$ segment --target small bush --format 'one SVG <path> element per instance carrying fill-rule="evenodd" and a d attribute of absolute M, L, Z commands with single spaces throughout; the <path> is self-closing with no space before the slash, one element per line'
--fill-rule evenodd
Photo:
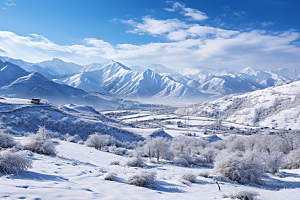
<path fill-rule="evenodd" d="M 283 168 L 290 169 L 299 169 L 300 167 L 300 149 L 296 149 L 298 150 L 294 150 L 289 153 L 286 157 L 285 162 Z"/>
<path fill-rule="evenodd" d="M 204 171 L 201 171 L 197 174 L 200 176 L 204 177 L 205 178 L 209 178 L 210 174 L 210 172 L 206 170 L 202 170 Z"/>
<path fill-rule="evenodd" d="M 257 195 L 258 197 L 259 195 L 259 193 L 252 191 L 239 191 L 239 192 L 231 194 L 223 194 L 223 198 L 239 199 L 242 200 L 255 200 Z"/>
<path fill-rule="evenodd" d="M 66 137 L 66 141 L 74 143 L 78 143 L 81 139 L 81 138 L 77 133 L 76 135 L 68 137 L 67 139 Z"/>
<path fill-rule="evenodd" d="M 32 161 L 28 156 L 27 152 L 24 151 L 14 152 L 10 150 L 6 150 L 1 152 L 0 153 L 0 171 L 1 173 L 10 174 L 17 174 L 25 171 L 29 168 L 32 168 Z"/>
<path fill-rule="evenodd" d="M 137 156 L 137 157 L 129 159 L 126 163 L 125 165 L 127 166 L 134 167 L 139 167 L 145 165 L 144 160 L 139 156 Z"/>
<path fill-rule="evenodd" d="M 180 158 L 175 158 L 174 163 L 174 165 L 185 167 L 189 166 L 189 163 L 186 158 L 182 157 L 178 157 Z"/>
<path fill-rule="evenodd" d="M 3 148 L 11 148 L 17 145 L 17 144 L 14 140 L 14 139 L 11 135 L 6 133 L 0 132 L 0 147 Z"/>
<path fill-rule="evenodd" d="M 133 175 L 128 178 L 128 183 L 132 185 L 140 186 L 145 187 L 150 186 L 155 183 L 156 179 L 156 172 L 152 171 L 145 170 L 142 170 L 138 171 Z"/>
<path fill-rule="evenodd" d="M 117 175 L 118 174 L 114 172 L 110 172 L 106 174 L 105 173 L 104 179 L 107 180 L 114 181 L 116 179 Z"/>
<path fill-rule="evenodd" d="M 181 175 L 181 179 L 188 181 L 192 183 L 195 183 L 196 181 L 197 176 L 195 175 L 191 172 L 183 172 Z"/>
<path fill-rule="evenodd" d="M 120 161 L 113 161 L 109 164 L 112 165 L 120 165 Z"/>
<path fill-rule="evenodd" d="M 55 147 L 52 142 L 50 138 L 48 138 L 47 132 L 48 132 L 45 127 L 39 127 L 39 128 L 36 134 L 32 135 L 29 136 L 29 143 L 27 143 L 24 147 L 24 149 L 30 150 L 33 152 L 40 153 L 38 154 L 52 155 L 56 155 L 56 152 Z"/>

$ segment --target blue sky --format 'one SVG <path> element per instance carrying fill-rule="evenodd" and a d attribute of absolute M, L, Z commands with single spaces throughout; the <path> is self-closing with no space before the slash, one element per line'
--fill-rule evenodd
<path fill-rule="evenodd" d="M 87 64 L 93 62 L 104 62 L 111 59 L 130 65 L 146 66 L 156 62 L 171 68 L 182 68 L 199 66 L 215 68 L 226 67 L 235 70 L 250 67 L 268 70 L 282 67 L 286 67 L 295 69 L 300 68 L 300 42 L 299 38 L 300 22 L 300 1 L 294 0 L 277 1 L 273 0 L 213 0 L 209 1 L 193 0 L 180 1 L 134 0 L 89 1 L 69 0 L 58 1 L 20 0 L 0 0 L 0 55 L 21 59 L 31 62 L 38 62 L 56 57 L 81 64 Z"/>

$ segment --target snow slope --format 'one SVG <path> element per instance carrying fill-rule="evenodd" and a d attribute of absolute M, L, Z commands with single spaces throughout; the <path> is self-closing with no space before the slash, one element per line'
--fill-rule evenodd
<path fill-rule="evenodd" d="M 72 135 L 78 134 L 82 139 L 86 140 L 89 135 L 98 132 L 105 134 L 111 135 L 122 141 L 131 141 L 141 139 L 140 136 L 115 126 L 123 127 L 125 126 L 112 119 L 108 118 L 96 111 L 93 107 L 73 104 L 69 104 L 58 106 L 51 104 L 42 103 L 37 105 L 29 103 L 31 101 L 27 99 L 9 98 L 0 98 L 0 120 L 2 128 L 4 129 L 8 128 L 8 131 L 17 134 L 23 134 L 29 132 L 36 132 L 39 126 L 45 126 L 48 130 L 53 131 L 53 134 L 57 136 L 55 133 L 59 133 L 62 137 L 67 134 Z"/>
<path fill-rule="evenodd" d="M 23 76 L 25 76 L 29 74 L 29 73 L 24 70 L 20 67 L 11 63 L 7 62 L 1 62 L 0 65 L 0 87 L 4 86 L 5 85 L 9 84 L 19 78 Z"/>
<path fill-rule="evenodd" d="M 0 199 L 41 199 L 45 200 L 60 199 L 64 200 L 89 199 L 98 199 L 109 200 L 113 199 L 136 200 L 170 199 L 179 200 L 184 199 L 223 200 L 223 194 L 243 190 L 259 192 L 258 200 L 281 200 L 285 199 L 294 200 L 299 200 L 299 188 L 295 185 L 299 184 L 299 180 L 295 177 L 299 176 L 299 170 L 285 170 L 288 177 L 281 179 L 276 177 L 272 179 L 274 186 L 270 187 L 265 187 L 253 185 L 241 185 L 234 182 L 226 182 L 220 181 L 221 191 L 219 191 L 217 186 L 213 179 L 197 176 L 196 183 L 191 184 L 180 179 L 180 174 L 184 172 L 191 172 L 198 175 L 200 168 L 187 168 L 169 165 L 164 165 L 147 163 L 147 166 L 143 169 L 157 171 L 157 183 L 151 187 L 140 187 L 127 184 L 128 177 L 138 171 L 139 167 L 127 167 L 124 165 L 128 158 L 97 150 L 78 144 L 57 140 L 55 140 L 55 145 L 58 152 L 57 157 L 41 155 L 33 153 L 32 158 L 34 162 L 33 168 L 28 171 L 15 176 L 6 175 L 2 175 L 0 181 L 1 192 Z M 113 172 L 117 173 L 117 179 L 113 181 L 104 180 L 104 176 L 109 172 Z M 25 145 L 27 138 L 15 138 Z M 286 189 L 278 188 L 277 183 L 285 184 Z M 121 165 L 109 165 L 113 161 L 119 161 Z"/>
<path fill-rule="evenodd" d="M 217 118 L 237 123 L 268 127 L 300 129 L 300 81 L 296 81 L 289 84 L 281 85 L 283 86 L 272 87 L 240 95 L 234 95 L 226 96 L 217 100 L 177 109 L 176 113 L 181 114 L 204 116 Z"/>

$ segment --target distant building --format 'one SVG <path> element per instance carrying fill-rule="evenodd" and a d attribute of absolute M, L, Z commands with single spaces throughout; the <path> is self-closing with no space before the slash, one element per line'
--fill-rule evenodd
<path fill-rule="evenodd" d="M 40 103 L 40 99 L 34 98 L 31 100 L 31 103 L 35 104 L 39 104 Z"/>

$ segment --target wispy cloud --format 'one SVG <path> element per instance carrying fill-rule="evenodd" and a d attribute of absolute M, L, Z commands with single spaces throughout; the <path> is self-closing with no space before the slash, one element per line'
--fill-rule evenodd
<path fill-rule="evenodd" d="M 262 22 L 260 23 L 263 28 L 264 26 L 264 28 L 269 26 L 274 25 L 274 22 L 268 21 L 270 22 Z"/>
<path fill-rule="evenodd" d="M 143 18 L 143 22 L 139 23 L 133 20 L 122 21 L 130 25 L 135 28 L 127 32 L 139 34 L 147 34 L 155 36 L 159 35 L 164 37 L 170 40 L 178 41 L 179 40 L 184 40 L 188 38 L 202 38 L 208 35 L 215 37 L 219 36 L 220 37 L 232 37 L 230 36 L 240 33 L 237 31 L 226 30 L 207 26 L 203 26 L 196 24 L 188 24 L 184 22 L 177 19 L 158 20 L 147 16 Z"/>
<path fill-rule="evenodd" d="M 114 19 L 108 20 L 113 23 L 117 23 L 118 19 L 116 18 L 112 18 Z"/>
<path fill-rule="evenodd" d="M 180 11 L 184 16 L 189 17 L 193 20 L 202 21 L 208 19 L 208 18 L 204 12 L 199 11 L 199 10 L 187 7 L 184 5 L 178 2 L 169 2 L 174 4 L 173 5 L 172 8 L 163 8 L 166 10 L 170 12 Z"/>
<path fill-rule="evenodd" d="M 10 10 L 8 8 L 4 7 L 0 8 L 4 10 Z"/>
<path fill-rule="evenodd" d="M 244 18 L 244 16 L 246 13 L 246 11 L 234 11 L 232 14 L 232 19 L 236 20 L 240 20 Z"/>
<path fill-rule="evenodd" d="M 13 3 L 6 3 L 8 2 L 4 3 L 6 6 L 17 6 L 17 4 Z"/>

